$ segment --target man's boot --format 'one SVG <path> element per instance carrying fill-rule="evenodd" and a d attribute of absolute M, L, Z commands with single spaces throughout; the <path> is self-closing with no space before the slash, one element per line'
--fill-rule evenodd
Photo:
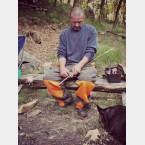
<path fill-rule="evenodd" d="M 67 89 L 63 88 L 60 86 L 59 87 L 59 82 L 47 80 L 44 80 L 44 84 L 46 85 L 48 91 L 56 100 L 57 101 L 54 107 L 54 110 L 58 110 L 60 108 L 67 107 L 67 106 L 72 104 L 73 102 L 73 98 L 71 94 Z"/>
<path fill-rule="evenodd" d="M 79 82 L 75 82 L 79 85 L 79 88 L 76 93 L 78 100 L 76 104 L 77 112 L 79 116 L 83 117 L 87 117 L 88 115 L 88 111 L 90 107 L 89 106 L 89 99 L 90 93 L 94 88 L 95 84 L 94 86 L 94 83 L 87 81 L 77 81 Z"/>
<path fill-rule="evenodd" d="M 90 108 L 89 103 L 85 103 L 79 102 L 76 104 L 77 109 L 77 113 L 79 116 L 84 118 L 88 116 L 88 112 Z M 81 109 L 81 107 L 82 107 L 82 108 Z"/>
<path fill-rule="evenodd" d="M 54 109 L 55 111 L 61 108 L 64 108 L 70 105 L 74 102 L 73 99 L 72 95 L 71 94 L 68 90 L 66 90 L 65 88 L 64 93 L 61 99 L 56 99 L 57 101 L 54 106 Z"/>
<path fill-rule="evenodd" d="M 63 99 L 59 100 L 61 99 L 57 99 L 57 101 L 54 106 L 54 109 L 55 111 L 61 108 L 64 108 L 70 105 L 74 102 L 73 98 L 71 94 L 68 90 L 63 91 L 65 92 L 63 97 L 65 98 Z M 65 96 L 66 96 L 67 97 L 65 97 Z"/>

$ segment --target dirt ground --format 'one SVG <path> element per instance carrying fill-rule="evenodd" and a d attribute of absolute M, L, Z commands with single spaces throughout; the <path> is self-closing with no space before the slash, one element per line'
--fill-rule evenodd
<path fill-rule="evenodd" d="M 87 118 L 82 118 L 78 116 L 76 111 L 74 105 L 72 105 L 66 108 L 55 111 L 54 110 L 54 106 L 55 100 L 48 95 L 46 97 L 39 99 L 38 100 L 39 96 L 37 96 L 38 101 L 36 105 L 30 110 L 25 113 L 19 115 L 18 118 L 18 125 L 19 123 L 18 132 L 18 144 L 21 145 L 121 145 L 121 144 L 111 137 L 102 127 L 99 117 L 96 105 L 98 104 L 101 106 L 107 106 L 112 105 L 121 104 L 121 98 L 119 94 L 118 94 L 114 97 L 116 98 L 111 98 L 111 96 L 100 98 L 96 96 L 97 97 L 93 97 L 90 101 L 91 107 Z M 100 134 L 96 140 L 95 141 L 91 140 L 90 139 L 91 136 L 87 138 L 85 138 L 87 132 L 91 130 L 95 130 L 97 128 Z M 32 96 L 34 97 L 30 97 L 28 102 L 36 97 Z"/>
<path fill-rule="evenodd" d="M 53 108 L 54 104 L 54 100 L 47 97 L 40 101 L 39 100 L 35 107 L 27 112 L 23 114 L 19 115 L 18 119 L 19 125 L 19 134 L 18 139 L 19 145 L 82 145 L 86 143 L 89 145 L 89 144 L 96 145 L 94 144 L 103 145 L 120 145 L 117 141 L 113 139 L 110 135 L 106 134 L 105 130 L 101 127 L 101 123 L 99 121 L 98 110 L 97 112 L 96 103 L 98 104 L 95 100 L 91 101 L 91 109 L 87 118 L 83 119 L 78 116 L 75 109 L 73 105 L 68 107 L 67 108 L 56 111 L 55 112 Z M 98 129 L 101 135 L 97 141 L 89 141 L 89 138 L 85 140 L 85 136 L 89 130 L 93 130 L 97 128 Z M 34 112 L 39 110 L 39 113 L 34 113 Z"/>
<path fill-rule="evenodd" d="M 41 96 L 37 104 L 32 109 L 25 113 L 18 115 L 18 144 L 21 145 L 122 145 L 105 132 L 101 126 L 101 123 L 99 122 L 99 118 L 97 109 L 96 104 L 100 104 L 102 107 L 106 107 L 110 105 L 121 104 L 121 97 L 117 93 L 117 97 L 110 99 L 106 99 L 107 104 L 103 104 L 104 100 L 99 99 L 92 99 L 91 104 L 91 108 L 88 117 L 84 119 L 79 117 L 76 112 L 75 107 L 72 105 L 64 109 L 56 111 L 53 110 L 55 100 L 49 97 L 48 95 L 42 99 Z M 34 55 L 44 63 L 47 62 L 56 62 L 56 52 L 59 40 L 59 35 L 61 31 L 58 27 L 54 25 L 50 25 L 42 27 L 25 25 L 25 26 L 19 24 L 19 35 L 25 34 L 30 31 L 39 32 L 42 42 L 41 44 L 36 44 L 31 37 L 27 37 L 26 43 L 24 49 L 28 52 Z M 100 131 L 100 135 L 96 141 L 89 140 L 89 138 L 84 139 L 88 131 L 96 129 L 96 128 Z M 30 97 L 28 101 L 35 98 L 35 96 Z"/>

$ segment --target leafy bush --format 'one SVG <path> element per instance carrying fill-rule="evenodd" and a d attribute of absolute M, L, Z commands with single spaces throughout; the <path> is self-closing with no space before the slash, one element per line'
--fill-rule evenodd
<path fill-rule="evenodd" d="M 106 66 L 107 67 L 112 67 L 116 65 L 118 63 L 122 63 L 123 59 L 123 52 L 120 50 L 122 49 L 114 48 L 106 54 L 105 54 L 104 53 L 108 51 L 110 48 L 108 47 L 103 47 L 99 49 L 95 57 L 95 61 L 96 63 L 97 69 L 101 69 L 104 70 Z M 104 54 L 105 55 L 101 55 L 103 54 Z"/>

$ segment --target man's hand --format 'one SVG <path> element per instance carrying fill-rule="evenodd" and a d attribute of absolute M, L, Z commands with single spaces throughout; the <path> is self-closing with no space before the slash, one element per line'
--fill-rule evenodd
<path fill-rule="evenodd" d="M 82 60 L 72 68 L 72 71 L 73 75 L 76 75 L 80 73 L 83 66 L 87 63 L 88 63 L 89 60 L 88 59 L 85 55 Z"/>
<path fill-rule="evenodd" d="M 81 71 L 81 65 L 79 63 L 75 65 L 72 69 L 73 76 L 74 75 L 76 75 L 80 73 Z"/>
<path fill-rule="evenodd" d="M 66 77 L 70 74 L 70 71 L 65 67 L 61 67 L 60 70 L 60 76 L 65 78 Z"/>

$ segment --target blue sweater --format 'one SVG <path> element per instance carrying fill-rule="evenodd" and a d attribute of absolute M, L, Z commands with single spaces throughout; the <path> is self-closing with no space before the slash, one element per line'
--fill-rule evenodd
<path fill-rule="evenodd" d="M 85 55 L 91 62 L 94 59 L 94 55 L 97 51 L 97 32 L 94 27 L 87 24 L 84 24 L 80 30 L 78 31 L 74 31 L 70 26 L 63 31 L 60 35 L 60 40 L 57 54 L 58 58 L 64 57 L 65 58 L 66 58 L 67 63 L 79 63 Z"/>

